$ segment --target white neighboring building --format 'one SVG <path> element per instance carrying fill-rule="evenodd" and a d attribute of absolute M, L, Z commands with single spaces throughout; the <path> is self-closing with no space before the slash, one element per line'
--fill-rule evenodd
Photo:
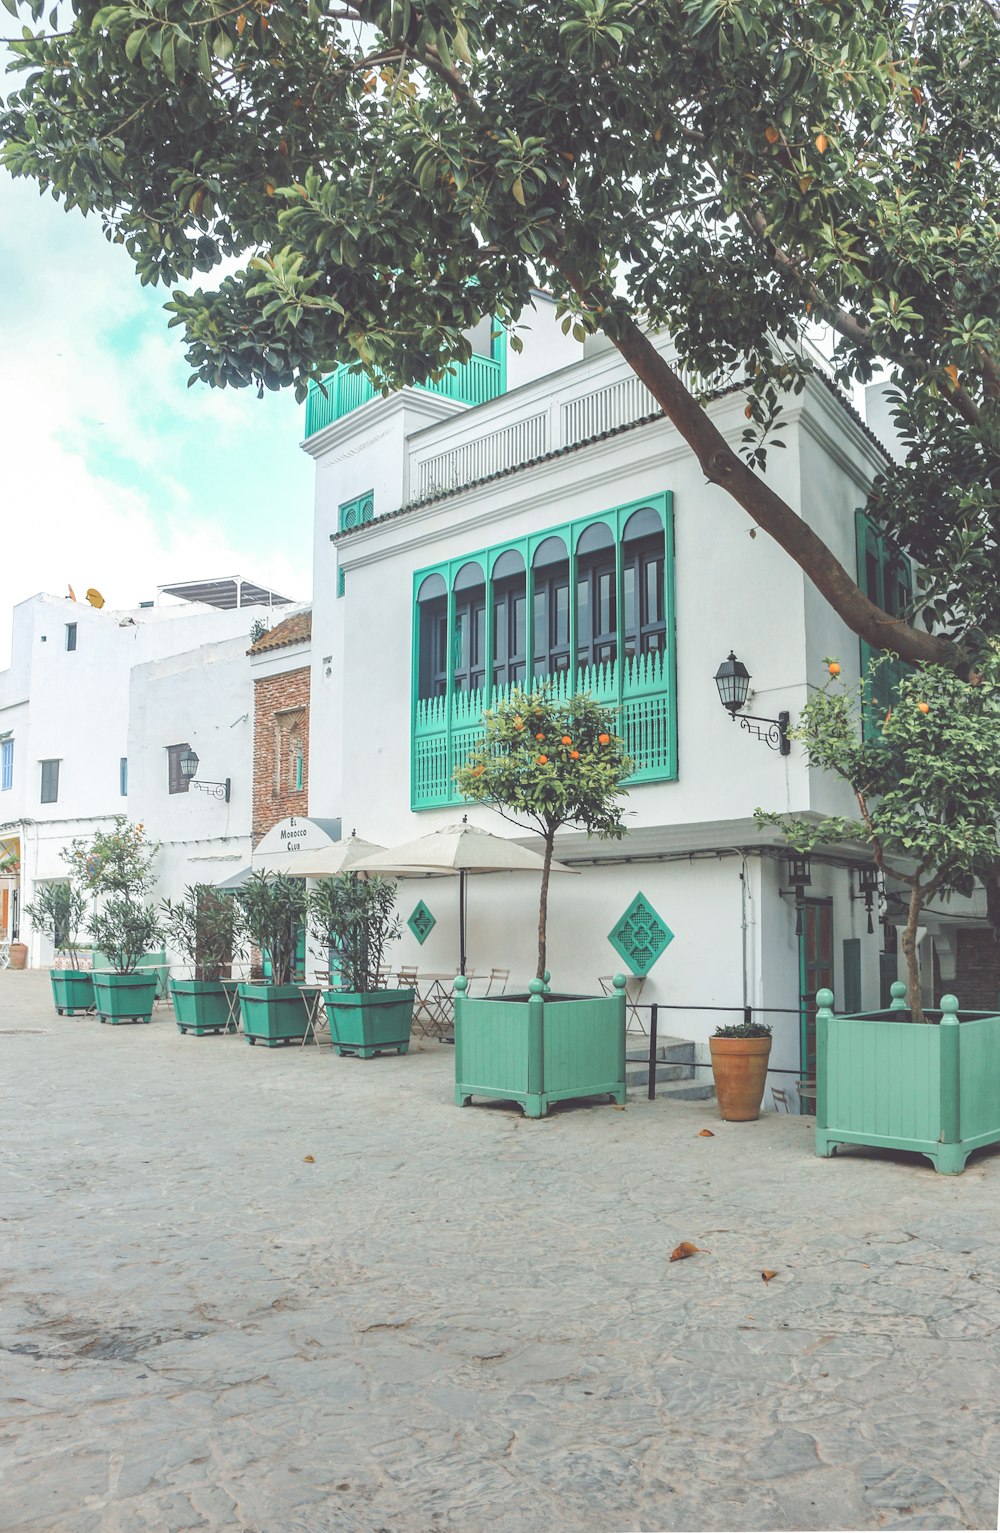
<path fill-rule="evenodd" d="M 45 965 L 53 956 L 46 942 L 21 915 L 41 882 L 67 876 L 59 853 L 71 840 L 110 826 L 118 813 L 143 821 L 148 807 L 137 794 L 133 774 L 148 775 L 146 762 L 130 763 L 130 690 L 133 671 L 204 646 L 222 646 L 211 658 L 214 664 L 230 639 L 243 655 L 242 705 L 232 710 L 227 702 L 236 682 L 219 682 L 205 666 L 204 651 L 190 663 L 181 687 L 202 732 L 208 730 L 220 687 L 226 698 L 226 725 L 249 707 L 249 669 L 245 654 L 260 606 L 234 605 L 246 591 L 235 581 L 212 581 L 171 589 L 171 594 L 196 593 L 203 598 L 117 611 L 43 594 L 19 603 L 14 612 L 11 667 L 0 675 L 0 859 L 8 871 L 0 871 L 0 941 L 19 936 L 29 947 L 29 965 Z M 239 786 L 231 810 L 249 820 L 249 724 L 239 738 L 246 768 L 228 773 Z M 207 803 L 199 808 L 196 832 L 218 826 Z M 200 774 L 214 776 L 214 754 L 206 748 Z M 157 695 L 166 700 L 171 684 L 165 680 Z M 165 785 L 167 769 L 164 751 L 160 763 Z"/>
<path fill-rule="evenodd" d="M 584 876 L 552 880 L 548 960 L 555 988 L 587 992 L 626 963 L 609 940 L 639 896 L 674 938 L 646 974 L 641 1000 L 675 1008 L 660 1016 L 660 1030 L 696 1040 L 706 1058 L 709 1033 L 750 1005 L 775 1026 L 772 1066 L 794 1073 L 811 1067 L 812 995 L 831 983 L 841 1005 L 875 1006 L 897 959 L 891 926 L 887 956 L 857 894 L 857 852 L 815 856 L 799 922 L 778 840 L 753 828 L 754 808 L 822 814 L 851 812 L 848 790 L 808 768 L 798 747 L 781 756 L 730 721 L 717 696 L 714 671 L 733 648 L 753 675 L 747 714 L 798 717 L 810 688 L 826 680 L 825 656 L 839 656 L 848 681 L 860 673 L 859 645 L 798 568 L 721 490 L 707 484 L 694 456 L 614 349 L 597 345 L 571 357 L 545 345 L 546 372 L 507 388 L 496 357 L 493 397 L 477 397 L 475 379 L 455 381 L 452 399 L 411 388 L 385 400 L 342 395 L 340 409 L 309 412 L 305 445 L 317 466 L 313 623 L 311 815 L 337 816 L 367 839 L 390 846 L 458 819 L 466 810 L 449 784 L 492 697 L 534 675 L 570 692 L 577 684 L 618 705 L 636 770 L 624 843 L 561 836 L 556 853 Z M 877 533 L 856 512 L 886 454 L 836 389 L 817 377 L 787 406 L 782 450 L 769 455 L 769 481 L 880 599 L 891 604 L 904 585 Z M 496 876 L 469 885 L 469 965 L 480 973 L 506 966 L 522 984 L 534 971 L 537 889 L 532 878 Z M 438 921 L 422 947 L 406 932 L 398 960 L 446 971 L 456 959 L 455 888 L 441 881 L 402 884 L 402 915 L 423 898 Z M 735 447 L 746 424 L 743 394 L 732 390 L 709 405 L 712 421 Z M 501 835 L 511 828 L 490 810 L 468 808 L 469 819 Z M 643 967 L 636 922 L 625 920 L 624 945 Z"/>

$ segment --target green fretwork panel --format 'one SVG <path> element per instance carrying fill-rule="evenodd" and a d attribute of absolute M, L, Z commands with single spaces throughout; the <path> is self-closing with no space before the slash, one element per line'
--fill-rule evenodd
<path fill-rule="evenodd" d="M 673 940 L 674 934 L 658 914 L 644 895 L 640 892 L 608 935 L 608 939 L 635 975 L 645 975 Z"/>
<path fill-rule="evenodd" d="M 417 940 L 419 944 L 423 944 L 430 932 L 436 924 L 436 919 L 422 900 L 417 905 L 407 921 L 407 925 Z"/>
<path fill-rule="evenodd" d="M 374 500 L 373 491 L 368 491 L 349 502 L 344 503 L 339 507 L 338 528 L 341 532 L 372 521 L 374 514 Z"/>

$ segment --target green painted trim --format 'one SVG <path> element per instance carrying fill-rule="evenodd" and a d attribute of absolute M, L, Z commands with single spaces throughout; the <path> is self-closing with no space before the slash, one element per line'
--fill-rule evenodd
<path fill-rule="evenodd" d="M 422 946 L 436 924 L 436 919 L 424 901 L 420 899 L 407 921 L 407 926 L 418 942 Z"/>
<path fill-rule="evenodd" d="M 857 508 L 855 514 L 857 576 L 860 589 L 882 609 L 896 617 L 912 599 L 913 583 L 912 561 L 889 548 L 884 532 L 863 508 Z M 878 740 L 881 735 L 881 721 L 894 702 L 900 681 L 913 667 L 895 659 L 880 671 L 873 689 L 867 682 L 863 710 L 863 735 L 866 740 Z M 859 663 L 862 680 L 867 678 L 870 662 L 882 652 L 859 638 Z M 870 589 L 867 557 L 871 552 L 877 564 L 874 589 Z"/>
<path fill-rule="evenodd" d="M 675 935 L 644 894 L 640 890 L 608 935 L 608 940 L 635 976 L 646 976 L 673 940 Z M 650 943 L 637 941 L 637 935 L 641 938 L 645 927 L 649 933 Z"/>

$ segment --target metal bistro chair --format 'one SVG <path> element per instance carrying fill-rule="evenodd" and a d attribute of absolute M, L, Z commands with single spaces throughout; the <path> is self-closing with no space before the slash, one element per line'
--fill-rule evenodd
<path fill-rule="evenodd" d="M 789 1107 L 787 1093 L 784 1089 L 772 1086 L 771 1090 L 774 1107 L 776 1112 L 789 1112 Z"/>
<path fill-rule="evenodd" d="M 494 994 L 501 995 L 505 993 L 510 974 L 510 968 L 499 968 L 493 967 L 490 972 L 484 994 L 484 998 Z"/>

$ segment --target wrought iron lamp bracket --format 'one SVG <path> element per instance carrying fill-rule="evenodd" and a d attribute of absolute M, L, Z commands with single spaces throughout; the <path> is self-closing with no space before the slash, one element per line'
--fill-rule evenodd
<path fill-rule="evenodd" d="M 228 803 L 230 802 L 231 786 L 231 779 L 227 778 L 222 782 L 215 782 L 191 778 L 188 785 L 199 789 L 216 798 L 221 799 Z"/>
<path fill-rule="evenodd" d="M 789 756 L 791 747 L 788 732 L 791 717 L 788 711 L 781 711 L 775 719 L 732 713 L 734 722 L 738 719 L 742 728 L 784 756 Z"/>

